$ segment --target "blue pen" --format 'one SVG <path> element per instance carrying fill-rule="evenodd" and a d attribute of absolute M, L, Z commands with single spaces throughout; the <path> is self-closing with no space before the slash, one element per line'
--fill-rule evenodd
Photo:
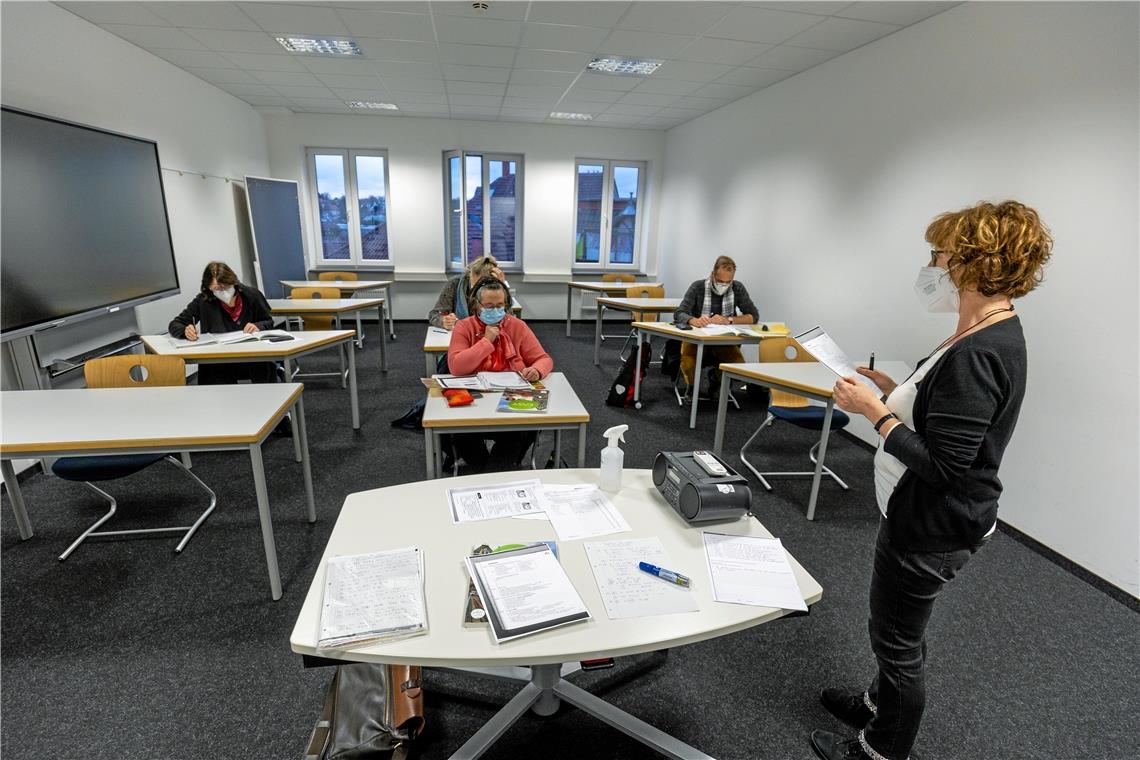
<path fill-rule="evenodd" d="M 638 568 L 645 572 L 649 573 L 669 582 L 685 587 L 689 587 L 691 583 L 690 578 L 675 572 L 661 568 L 645 562 L 639 562 Z"/>

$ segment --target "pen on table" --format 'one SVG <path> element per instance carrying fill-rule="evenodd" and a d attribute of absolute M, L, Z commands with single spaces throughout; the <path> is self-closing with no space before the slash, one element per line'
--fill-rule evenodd
<path fill-rule="evenodd" d="M 686 587 L 690 586 L 691 582 L 690 578 L 678 573 L 658 567 L 654 565 L 644 562 L 639 562 L 638 567 L 643 571 L 674 584 Z"/>
<path fill-rule="evenodd" d="M 869 370 L 873 371 L 875 362 L 875 355 L 872 351 L 870 355 L 869 366 Z"/>

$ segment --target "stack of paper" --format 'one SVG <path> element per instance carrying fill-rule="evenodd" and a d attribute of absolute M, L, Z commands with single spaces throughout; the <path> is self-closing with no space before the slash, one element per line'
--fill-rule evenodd
<path fill-rule="evenodd" d="M 532 389 L 532 384 L 515 371 L 508 372 L 481 372 L 471 376 L 439 375 L 431 375 L 442 388 L 461 388 L 470 390 L 489 391 L 498 391 L 510 389 Z"/>
<path fill-rule="evenodd" d="M 223 333 L 204 333 L 199 335 L 197 339 L 193 341 L 169 337 L 170 342 L 174 348 L 183 348 L 213 344 L 227 345 L 245 342 L 260 341 L 276 342 L 294 340 L 295 336 L 283 330 L 263 330 L 255 333 L 246 333 L 242 331 L 235 331 Z"/>
<path fill-rule="evenodd" d="M 714 600 L 721 602 L 806 611 L 807 608 L 780 540 L 775 539 L 704 532 L 703 537 L 706 559 Z"/>
<path fill-rule="evenodd" d="M 535 479 L 531 480 L 448 489 L 448 499 L 453 523 L 458 523 L 533 514 L 543 512 L 541 483 Z"/>
<path fill-rule="evenodd" d="M 389 640 L 427 633 L 427 624 L 424 585 L 423 554 L 417 547 L 406 548 L 369 554 L 333 557 L 328 560 L 318 648 L 340 647 L 370 641 Z"/>
<path fill-rule="evenodd" d="M 541 496 L 544 510 L 560 540 L 565 541 L 629 531 L 630 526 L 604 492 L 593 485 L 568 486 L 547 484 L 542 489 Z"/>

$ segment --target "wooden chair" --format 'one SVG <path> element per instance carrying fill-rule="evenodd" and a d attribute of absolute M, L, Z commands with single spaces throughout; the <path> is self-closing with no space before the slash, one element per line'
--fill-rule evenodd
<path fill-rule="evenodd" d="M 354 272 L 338 272 L 322 272 L 318 273 L 318 280 L 324 282 L 332 282 L 355 281 L 359 280 L 358 274 Z"/>
<path fill-rule="evenodd" d="M 60 555 L 59 561 L 66 560 L 88 537 L 181 532 L 185 533 L 174 551 L 180 553 L 198 528 L 216 508 L 216 494 L 173 455 L 137 453 L 124 455 L 75 456 L 58 459 L 52 466 L 53 473 L 65 480 L 80 482 L 109 502 L 110 510 L 86 530 Z M 138 472 L 164 459 L 189 477 L 209 495 L 209 505 L 192 525 L 115 531 L 97 531 L 116 514 L 117 500 L 91 482 L 118 479 Z M 90 360 L 84 366 L 85 379 L 89 388 L 107 388 L 177 386 L 185 385 L 185 362 L 181 357 L 146 355 L 127 355 Z"/>
<path fill-rule="evenodd" d="M 611 282 L 632 283 L 636 281 L 636 277 L 634 274 L 624 273 L 609 273 L 601 275 L 601 282 Z"/>
<path fill-rule="evenodd" d="M 796 472 L 759 472 L 745 456 L 746 449 L 769 424 L 779 419 L 799 427 L 818 432 L 822 432 L 826 409 L 822 407 L 811 405 L 805 397 L 771 388 L 768 412 L 764 421 L 740 449 L 739 455 L 743 464 L 756 475 L 765 489 L 772 490 L 765 476 L 772 477 L 814 477 L 814 471 Z M 793 338 L 775 337 L 762 340 L 759 345 L 760 362 L 816 362 Z M 831 424 L 831 431 L 841 430 L 851 419 L 842 411 L 834 408 Z M 825 465 L 821 471 L 836 481 L 845 491 L 849 486 Z M 817 461 L 817 452 L 821 444 L 818 440 L 809 451 L 809 457 L 814 466 Z"/>
<path fill-rule="evenodd" d="M 665 288 L 661 286 L 641 285 L 627 288 L 625 298 L 664 298 Z M 636 349 L 637 331 L 631 328 L 629 335 L 627 336 L 619 353 L 619 359 L 624 362 L 626 349 L 630 346 L 631 341 Z M 637 322 L 648 321 L 657 316 L 657 312 L 631 312 L 631 322 Z"/>

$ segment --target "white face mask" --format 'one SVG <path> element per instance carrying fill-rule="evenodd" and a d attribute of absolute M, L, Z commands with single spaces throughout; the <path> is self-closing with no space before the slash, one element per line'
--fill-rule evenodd
<path fill-rule="evenodd" d="M 724 283 L 714 280 L 712 284 L 712 289 L 717 295 L 722 296 L 731 288 L 732 281 Z"/>
<path fill-rule="evenodd" d="M 216 298 L 228 304 L 233 300 L 236 291 L 235 288 L 231 288 L 224 290 L 218 290 L 212 291 Z"/>
<path fill-rule="evenodd" d="M 920 268 L 914 287 L 915 294 L 926 310 L 933 313 L 957 313 L 959 309 L 960 299 L 958 290 L 949 275 L 949 271 L 941 267 L 930 266 Z"/>

